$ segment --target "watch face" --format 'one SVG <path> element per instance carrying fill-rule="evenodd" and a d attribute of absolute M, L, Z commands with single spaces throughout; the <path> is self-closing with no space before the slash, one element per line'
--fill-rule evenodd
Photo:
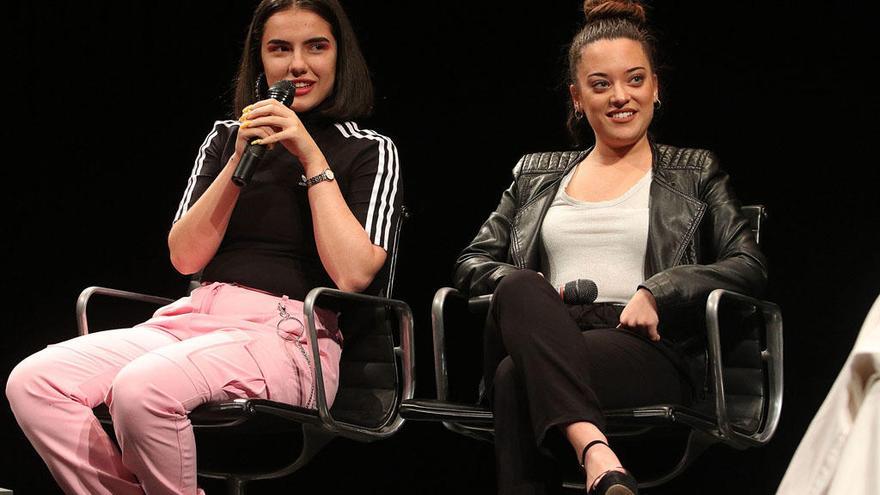
<path fill-rule="evenodd" d="M 335 177 L 333 171 L 330 169 L 326 169 L 324 174 L 327 179 L 330 180 L 334 180 Z"/>

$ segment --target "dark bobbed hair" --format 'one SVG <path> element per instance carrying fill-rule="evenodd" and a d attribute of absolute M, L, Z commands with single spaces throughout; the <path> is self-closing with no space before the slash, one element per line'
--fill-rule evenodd
<path fill-rule="evenodd" d="M 347 15 L 337 0 L 262 0 L 255 10 L 245 41 L 238 72 L 235 82 L 233 110 L 235 116 L 241 115 L 243 108 L 257 101 L 256 90 L 257 80 L 263 72 L 261 56 L 261 45 L 266 22 L 273 14 L 293 8 L 307 10 L 319 16 L 329 24 L 337 44 L 336 74 L 333 91 L 319 106 L 309 112 L 311 118 L 340 121 L 362 118 L 370 114 L 373 107 L 373 87 L 368 68 Z"/>
<path fill-rule="evenodd" d="M 637 0 L 585 0 L 583 8 L 586 19 L 586 23 L 573 39 L 568 50 L 568 80 L 566 86 L 577 83 L 577 69 L 582 57 L 582 49 L 587 45 L 599 40 L 608 40 L 624 38 L 640 42 L 649 61 L 651 70 L 656 72 L 656 39 L 648 29 L 645 7 Z M 576 145 L 582 145 L 592 140 L 592 130 L 585 120 L 575 118 L 575 108 L 570 104 L 567 120 L 567 128 Z"/>

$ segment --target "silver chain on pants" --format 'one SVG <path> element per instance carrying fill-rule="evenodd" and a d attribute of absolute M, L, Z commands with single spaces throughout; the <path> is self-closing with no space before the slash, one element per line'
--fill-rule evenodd
<path fill-rule="evenodd" d="M 285 340 L 292 340 L 302 354 L 308 366 L 308 369 L 312 379 L 310 393 L 308 399 L 304 405 L 307 408 L 313 408 L 313 402 L 316 386 L 316 380 L 315 373 L 312 368 L 312 362 L 300 339 L 281 328 L 282 324 L 286 321 L 293 320 L 299 323 L 304 333 L 306 331 L 306 327 L 300 319 L 293 316 L 288 313 L 283 303 L 279 302 L 278 307 L 279 316 L 282 318 L 276 326 L 279 333 Z"/>

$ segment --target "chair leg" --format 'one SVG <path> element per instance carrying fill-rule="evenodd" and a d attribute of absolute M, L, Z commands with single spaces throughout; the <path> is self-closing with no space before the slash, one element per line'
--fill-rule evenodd
<path fill-rule="evenodd" d="M 246 488 L 247 480 L 233 476 L 226 479 L 227 483 L 227 489 L 229 495 L 244 495 Z"/>
<path fill-rule="evenodd" d="M 670 481 L 679 475 L 710 446 L 718 442 L 718 438 L 698 430 L 691 430 L 684 453 L 676 466 L 671 471 L 666 474 L 654 479 L 639 483 L 639 489 L 657 487 Z"/>

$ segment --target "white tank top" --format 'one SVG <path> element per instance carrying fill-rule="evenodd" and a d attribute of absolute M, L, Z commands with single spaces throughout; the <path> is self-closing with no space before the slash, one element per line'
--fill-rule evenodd
<path fill-rule="evenodd" d="M 558 191 L 544 219 L 541 230 L 543 251 L 541 271 L 554 287 L 559 287 L 570 281 L 582 278 L 593 280 L 598 286 L 597 302 L 610 302 L 627 303 L 644 279 L 644 268 L 649 222 L 649 198 L 651 178 L 650 171 L 631 188 L 619 197 L 606 201 L 594 202 L 580 201 L 569 196 L 565 191 L 576 167 L 563 178 Z"/>

